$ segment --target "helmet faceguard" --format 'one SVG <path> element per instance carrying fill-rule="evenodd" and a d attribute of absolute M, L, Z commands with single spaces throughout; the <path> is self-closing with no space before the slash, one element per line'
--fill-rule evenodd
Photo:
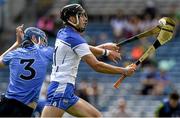
<path fill-rule="evenodd" d="M 87 15 L 85 11 L 82 7 L 81 5 L 77 4 L 72 4 L 64 6 L 61 10 L 61 12 L 60 16 L 63 21 L 67 24 L 75 28 L 77 31 L 82 32 L 85 30 L 85 27 L 81 28 L 83 27 L 78 27 L 80 23 L 80 18 L 81 16 L 85 16 L 87 19 Z M 76 19 L 76 23 L 71 22 L 69 19 L 70 16 L 74 16 Z M 87 25 L 87 22 L 86 23 Z"/>

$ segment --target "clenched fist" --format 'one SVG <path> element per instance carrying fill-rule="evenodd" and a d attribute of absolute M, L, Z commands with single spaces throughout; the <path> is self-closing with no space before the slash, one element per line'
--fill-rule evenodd
<path fill-rule="evenodd" d="M 124 75 L 127 76 L 131 76 L 133 74 L 137 67 L 135 64 L 132 64 L 130 65 L 126 67 L 125 67 L 124 71 Z"/>

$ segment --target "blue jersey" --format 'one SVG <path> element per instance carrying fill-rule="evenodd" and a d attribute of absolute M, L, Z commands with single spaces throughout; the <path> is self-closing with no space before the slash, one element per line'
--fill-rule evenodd
<path fill-rule="evenodd" d="M 10 52 L 3 57 L 3 63 L 7 65 L 9 65 L 10 73 L 10 82 L 6 93 L 6 97 L 11 99 L 15 99 L 25 104 L 30 104 L 28 103 L 35 101 L 35 103 L 38 99 L 41 87 L 46 74 L 47 66 L 50 61 L 52 61 L 53 52 L 53 48 L 49 47 L 44 47 L 32 46 L 34 47 L 22 48 L 18 48 L 15 50 Z"/>

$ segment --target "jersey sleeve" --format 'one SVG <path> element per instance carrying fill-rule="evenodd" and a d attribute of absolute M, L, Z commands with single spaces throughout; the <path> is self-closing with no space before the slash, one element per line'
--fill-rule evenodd
<path fill-rule="evenodd" d="M 73 49 L 84 43 L 87 43 L 85 39 L 79 35 L 78 35 L 74 33 L 73 32 L 70 36 L 65 39 L 65 43 L 66 41 L 69 45 L 70 43 L 71 48 Z"/>
<path fill-rule="evenodd" d="M 14 53 L 13 55 L 13 52 L 11 52 L 7 53 L 7 54 L 3 56 L 3 60 L 2 60 L 5 65 L 9 65 L 10 62 L 13 57 Z"/>
<path fill-rule="evenodd" d="M 89 45 L 86 43 L 84 43 L 79 45 L 73 49 L 78 56 L 81 57 L 86 56 L 84 55 L 92 54 L 89 48 Z"/>

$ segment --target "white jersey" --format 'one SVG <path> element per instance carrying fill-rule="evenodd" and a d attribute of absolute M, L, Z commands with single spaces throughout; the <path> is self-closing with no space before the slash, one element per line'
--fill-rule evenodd
<path fill-rule="evenodd" d="M 75 79 L 77 75 L 78 68 L 81 57 L 86 56 L 84 55 L 92 54 L 90 50 L 88 45 L 83 38 L 70 27 L 65 27 L 58 32 L 55 44 L 55 49 L 53 59 L 52 72 L 51 77 L 51 81 L 55 81 L 61 83 L 70 83 L 75 84 Z"/>

